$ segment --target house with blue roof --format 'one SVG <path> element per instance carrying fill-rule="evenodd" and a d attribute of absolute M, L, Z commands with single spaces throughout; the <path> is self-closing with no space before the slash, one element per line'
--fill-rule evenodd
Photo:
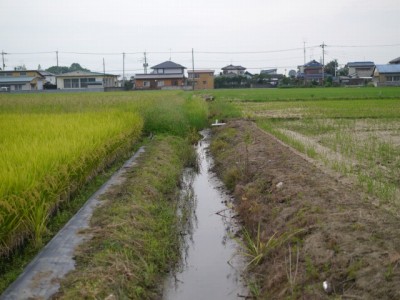
<path fill-rule="evenodd" d="M 14 70 L 12 71 L 0 71 L 0 88 L 11 92 L 16 91 L 22 91 L 41 90 L 43 89 L 43 85 L 45 81 L 45 77 L 39 71 L 33 70 Z"/>
<path fill-rule="evenodd" d="M 305 83 L 310 82 L 318 82 L 320 85 L 325 77 L 326 79 L 328 75 L 324 73 L 323 69 L 323 65 L 315 60 L 313 60 L 303 65 L 298 67 L 299 70 L 297 76 L 300 79 L 304 80 Z"/>
<path fill-rule="evenodd" d="M 376 65 L 373 74 L 373 82 L 375 86 L 400 86 L 400 64 L 395 64 L 391 63 L 393 64 Z"/>

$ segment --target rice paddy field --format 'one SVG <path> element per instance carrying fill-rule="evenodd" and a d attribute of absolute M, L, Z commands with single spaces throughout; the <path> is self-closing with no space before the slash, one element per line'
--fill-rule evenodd
<path fill-rule="evenodd" d="M 0 256 L 6 256 L 21 245 L 27 240 L 33 240 L 39 247 L 49 219 L 62 202 L 68 201 L 72 195 L 99 172 L 118 157 L 131 150 L 133 146 L 142 136 L 152 134 L 167 134 L 186 137 L 206 125 L 208 109 L 204 101 L 180 92 L 147 92 L 142 93 L 107 93 L 0 95 L 0 192 Z"/>
<path fill-rule="evenodd" d="M 217 90 L 212 93 L 216 99 L 213 110 L 217 116 L 224 117 L 238 116 L 254 119 L 261 128 L 271 133 L 288 144 L 324 165 L 328 169 L 350 178 L 364 187 L 367 192 L 379 198 L 381 204 L 387 204 L 391 207 L 399 207 L 400 201 L 400 88 L 335 88 L 331 89 L 317 88 L 313 89 L 229 90 Z"/>

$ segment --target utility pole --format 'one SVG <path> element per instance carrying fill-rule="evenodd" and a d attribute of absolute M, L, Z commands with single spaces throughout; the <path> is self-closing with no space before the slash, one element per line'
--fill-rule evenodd
<path fill-rule="evenodd" d="M 123 54 L 123 77 L 122 82 L 123 80 L 123 86 L 125 86 L 125 52 L 121 53 Z"/>
<path fill-rule="evenodd" d="M 303 44 L 303 48 L 304 60 L 304 66 L 306 63 L 306 47 L 305 46 L 306 42 L 304 40 Z"/>
<path fill-rule="evenodd" d="M 105 75 L 105 60 L 103 56 L 103 75 Z"/>
<path fill-rule="evenodd" d="M 148 65 L 147 61 L 146 52 L 144 52 L 144 61 L 143 65 L 144 69 L 144 74 L 147 74 L 147 69 Z"/>
<path fill-rule="evenodd" d="M 322 85 L 324 82 L 324 56 L 325 52 L 324 48 L 327 46 L 323 41 L 322 45 L 319 46 L 322 48 L 322 56 L 323 54 L 322 63 Z"/>
<path fill-rule="evenodd" d="M 7 55 L 7 53 L 5 53 L 2 49 L 2 54 L 1 52 L 2 56 L 2 69 L 4 72 L 5 68 L 5 62 L 4 55 Z"/>
<path fill-rule="evenodd" d="M 195 80 L 194 65 L 194 51 L 192 47 L 192 90 L 196 89 L 195 88 Z"/>
<path fill-rule="evenodd" d="M 56 52 L 56 58 L 57 68 L 59 66 L 59 62 L 58 53 L 58 49 Z"/>

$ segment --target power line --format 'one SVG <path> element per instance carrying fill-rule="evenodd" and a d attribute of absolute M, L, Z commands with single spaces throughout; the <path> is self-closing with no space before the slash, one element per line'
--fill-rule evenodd
<path fill-rule="evenodd" d="M 340 48 L 365 48 L 382 47 L 395 47 L 400 46 L 400 44 L 387 44 L 385 45 L 328 45 L 329 47 Z"/>

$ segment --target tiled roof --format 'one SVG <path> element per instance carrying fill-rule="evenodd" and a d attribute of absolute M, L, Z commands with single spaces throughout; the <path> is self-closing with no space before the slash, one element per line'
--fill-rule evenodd
<path fill-rule="evenodd" d="M 194 73 L 213 73 L 216 71 L 212 70 L 194 70 Z M 187 70 L 188 73 L 193 73 L 193 70 Z"/>
<path fill-rule="evenodd" d="M 244 70 L 247 69 L 241 66 L 235 66 L 231 64 L 227 66 L 222 68 L 222 70 Z"/>
<path fill-rule="evenodd" d="M 376 68 L 378 72 L 382 74 L 383 73 L 400 73 L 400 64 L 388 64 L 384 65 L 376 65 Z"/>
<path fill-rule="evenodd" d="M 22 84 L 31 82 L 32 80 L 36 78 L 41 78 L 39 77 L 35 77 L 17 76 L 10 76 L 8 77 L 0 77 L 0 84 Z"/>
<path fill-rule="evenodd" d="M 151 69 L 171 69 L 184 68 L 185 70 L 185 67 L 179 64 L 175 63 L 171 61 L 166 61 L 164 62 L 159 64 L 155 66 L 151 67 Z"/>
<path fill-rule="evenodd" d="M 76 77 L 93 76 L 115 76 L 117 77 L 119 75 L 107 74 L 97 72 L 81 71 L 74 71 L 72 72 L 65 73 L 58 75 L 55 76 L 58 77 Z"/>
<path fill-rule="evenodd" d="M 349 67 L 373 67 L 375 66 L 374 62 L 370 61 L 364 61 L 360 62 L 348 62 L 347 65 Z"/>
<path fill-rule="evenodd" d="M 304 65 L 304 67 L 322 67 L 322 64 L 314 60 L 313 60 L 309 62 Z"/>
<path fill-rule="evenodd" d="M 166 79 L 180 79 L 184 78 L 184 74 L 136 74 L 135 77 L 136 81 L 138 79 L 142 80 L 151 79 L 161 79 L 159 80 Z"/>
<path fill-rule="evenodd" d="M 396 58 L 390 61 L 389 64 L 400 64 L 400 57 Z"/>

